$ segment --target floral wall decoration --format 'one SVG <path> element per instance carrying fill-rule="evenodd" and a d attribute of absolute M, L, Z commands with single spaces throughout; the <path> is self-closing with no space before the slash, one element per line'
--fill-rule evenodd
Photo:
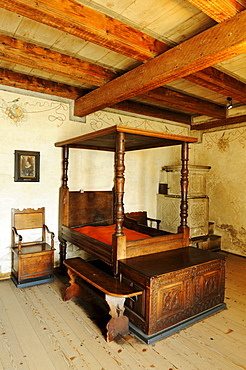
<path fill-rule="evenodd" d="M 21 98 L 17 98 L 10 101 L 6 101 L 0 97 L 0 108 L 3 115 L 5 119 L 12 123 L 16 125 L 26 122 L 30 114 L 37 114 L 41 113 L 48 112 L 48 117 L 47 117 L 50 122 L 56 122 L 58 127 L 61 126 L 67 117 L 66 113 L 69 108 L 67 104 L 61 102 L 47 101 L 44 102 L 40 101 L 34 103 L 26 102 L 22 102 Z"/>
<path fill-rule="evenodd" d="M 204 143 L 204 147 L 208 149 L 212 149 L 214 146 L 218 148 L 218 150 L 222 152 L 226 152 L 229 148 L 231 143 L 234 142 L 240 143 L 239 144 L 243 147 L 241 148 L 245 148 L 246 144 L 246 127 L 236 129 L 232 130 L 224 131 L 223 132 L 219 131 L 211 133 L 206 133 L 206 135 L 203 135 Z"/>
<path fill-rule="evenodd" d="M 19 102 L 20 98 L 17 98 L 10 102 L 7 102 L 3 100 L 5 99 L 1 99 L 1 109 L 4 114 L 5 114 L 6 118 L 13 122 L 13 123 L 17 123 L 25 121 L 27 118 L 27 112 L 24 106 L 20 103 Z"/>
<path fill-rule="evenodd" d="M 115 125 L 120 125 L 128 127 L 132 127 L 146 130 L 157 131 L 173 134 L 184 135 L 188 135 L 187 128 L 181 125 L 175 125 L 170 122 L 165 122 L 154 121 L 149 119 L 137 118 L 130 117 L 126 115 L 119 115 L 115 113 L 107 113 L 100 111 L 89 115 L 88 120 L 89 124 L 92 130 L 97 130 Z"/>

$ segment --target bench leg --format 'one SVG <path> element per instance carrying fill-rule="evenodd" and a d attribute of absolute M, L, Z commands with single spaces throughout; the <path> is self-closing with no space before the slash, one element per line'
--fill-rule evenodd
<path fill-rule="evenodd" d="M 109 342 L 113 340 L 118 334 L 125 335 L 129 332 L 129 322 L 128 317 L 124 316 L 124 312 L 125 308 L 124 309 L 125 298 L 118 297 L 112 296 L 105 294 L 105 299 L 110 309 L 109 313 L 111 316 L 111 318 L 107 324 L 106 328 L 107 330 L 106 340 Z M 70 278 L 70 286 L 66 289 L 64 297 L 64 301 L 70 300 L 73 297 L 80 297 L 82 294 L 82 289 L 79 284 L 75 282 L 77 274 L 72 271 L 69 267 L 67 271 Z"/>
<path fill-rule="evenodd" d="M 106 327 L 107 329 L 107 342 L 112 341 L 118 334 L 125 335 L 129 332 L 129 322 L 128 317 L 124 316 L 124 310 L 125 310 L 124 306 L 125 298 L 110 296 L 106 294 L 105 299 L 109 306 L 110 310 L 109 314 L 110 314 L 112 318 L 111 318 Z"/>
<path fill-rule="evenodd" d="M 65 294 L 64 297 L 64 301 L 70 300 L 73 297 L 80 297 L 82 294 L 82 290 L 80 286 L 75 282 L 76 276 L 77 276 L 72 270 L 68 269 L 67 272 L 70 278 L 70 282 L 69 280 L 70 286 L 66 288 Z"/>

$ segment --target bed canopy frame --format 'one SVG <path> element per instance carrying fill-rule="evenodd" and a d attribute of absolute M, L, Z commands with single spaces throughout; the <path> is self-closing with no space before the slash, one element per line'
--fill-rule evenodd
<path fill-rule="evenodd" d="M 64 141 L 56 143 L 55 147 L 62 147 L 63 151 L 63 169 L 62 184 L 60 196 L 60 230 L 59 235 L 60 243 L 60 261 L 61 267 L 66 257 L 66 244 L 64 236 L 64 226 L 71 227 L 71 223 L 69 219 L 70 207 L 69 203 L 68 172 L 69 149 L 71 148 L 110 151 L 115 153 L 115 173 L 114 196 L 114 213 L 113 217 L 116 226 L 115 231 L 112 237 L 112 249 L 109 258 L 102 257 L 108 263 L 112 265 L 114 273 L 117 274 L 118 270 L 118 261 L 127 257 L 125 236 L 123 231 L 124 215 L 124 205 L 123 201 L 124 193 L 124 184 L 125 180 L 124 175 L 125 167 L 124 160 L 125 152 L 153 148 L 178 145 L 182 145 L 181 156 L 182 167 L 181 172 L 181 197 L 180 214 L 181 220 L 179 229 L 177 230 L 181 237 L 182 241 L 181 247 L 189 246 L 189 229 L 187 225 L 188 207 L 187 203 L 188 185 L 188 144 L 196 142 L 196 138 L 163 133 L 120 126 L 113 126 L 108 128 L 100 130 Z M 154 253 L 156 250 L 153 246 L 147 253 Z"/>

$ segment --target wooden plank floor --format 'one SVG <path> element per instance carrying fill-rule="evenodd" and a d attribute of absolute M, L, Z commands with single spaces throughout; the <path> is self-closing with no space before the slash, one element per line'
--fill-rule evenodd
<path fill-rule="evenodd" d="M 64 285 L 57 277 L 53 283 L 27 288 L 17 289 L 10 280 L 0 281 L 0 369 L 12 370 L 17 369 L 43 370 L 64 369 L 113 370 L 121 369 L 194 370 L 237 370 L 246 369 L 246 258 L 230 255 L 227 259 L 226 280 L 226 309 L 169 337 L 150 345 L 144 344 L 131 334 L 109 343 L 106 342 L 99 328 L 86 311 L 92 299 L 88 293 L 84 310 L 76 300 L 63 302 L 62 297 Z"/>

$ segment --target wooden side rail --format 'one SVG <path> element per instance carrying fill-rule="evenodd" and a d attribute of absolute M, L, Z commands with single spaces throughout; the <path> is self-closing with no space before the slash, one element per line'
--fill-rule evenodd
<path fill-rule="evenodd" d="M 75 282 L 77 276 L 81 278 L 104 293 L 105 295 L 105 299 L 110 309 L 109 313 L 111 318 L 107 324 L 107 341 L 112 341 L 118 334 L 125 335 L 129 332 L 128 317 L 124 316 L 124 307 L 125 299 L 142 294 L 142 291 L 136 289 L 124 282 L 121 282 L 112 276 L 104 272 L 79 257 L 75 258 L 65 259 L 64 264 L 68 270 L 68 274 L 70 278 L 70 285 L 66 290 L 64 300 L 66 301 L 74 297 L 79 297 L 81 294 L 81 286 Z"/>

